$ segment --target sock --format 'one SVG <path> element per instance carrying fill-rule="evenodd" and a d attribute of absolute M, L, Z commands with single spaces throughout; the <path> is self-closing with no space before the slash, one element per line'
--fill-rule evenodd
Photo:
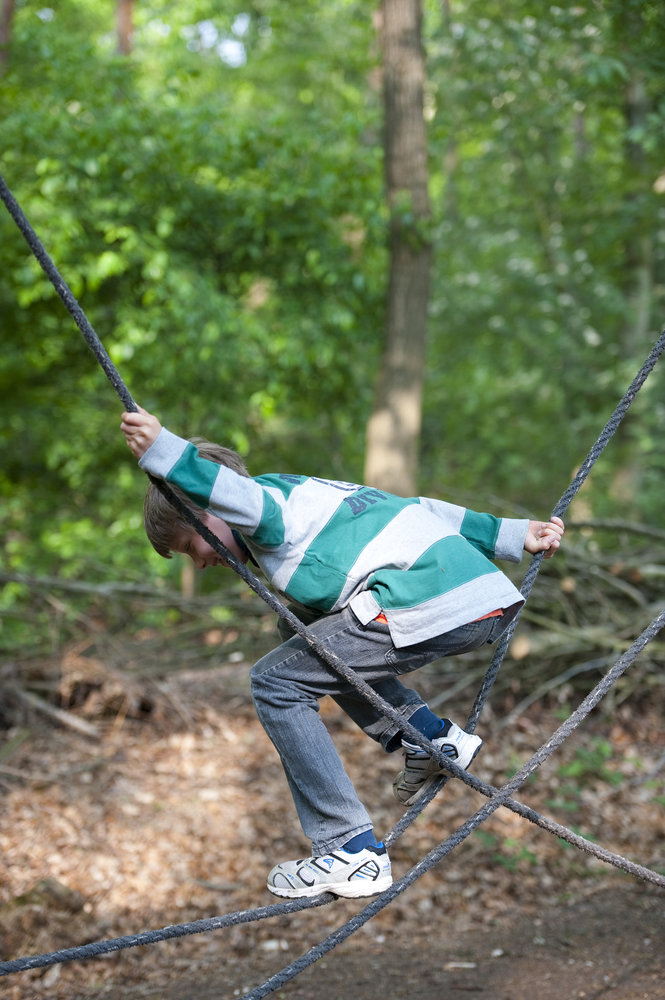
<path fill-rule="evenodd" d="M 380 846 L 377 842 L 373 830 L 370 829 L 355 836 L 343 845 L 342 849 L 350 853 L 357 853 L 366 848 Z"/>
<path fill-rule="evenodd" d="M 409 721 L 413 726 L 427 738 L 431 740 L 443 736 L 447 735 L 451 724 L 449 719 L 440 719 L 430 710 L 428 706 L 424 705 L 416 711 Z"/>

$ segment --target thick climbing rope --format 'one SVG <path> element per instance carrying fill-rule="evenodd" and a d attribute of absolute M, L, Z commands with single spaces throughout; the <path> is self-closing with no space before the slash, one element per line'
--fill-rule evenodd
<path fill-rule="evenodd" d="M 254 990 L 244 995 L 242 1000 L 258 1000 L 279 988 L 352 934 L 455 848 L 501 806 L 509 803 L 513 794 L 552 754 L 593 709 L 630 665 L 644 646 L 665 626 L 665 608 L 606 675 L 586 697 L 577 709 L 501 789 L 495 789 L 489 801 L 467 820 L 448 838 L 432 850 L 389 888 L 379 895 L 364 909 L 294 962 L 290 964 Z M 665 887 L 665 877 L 645 869 L 654 883 Z"/>
<path fill-rule="evenodd" d="M 500 806 L 505 806 L 580 848 L 657 885 L 665 885 L 664 877 L 597 846 L 512 799 L 512 794 L 573 730 L 665 623 L 665 611 L 660 614 L 571 717 L 501 790 L 488 786 L 443 757 L 440 752 L 338 658 L 319 641 L 179 500 L 162 480 L 153 480 L 172 504 L 262 599 L 290 624 L 331 668 L 362 693 L 374 706 L 396 722 L 408 737 L 428 751 L 448 772 L 489 797 L 489 802 L 461 827 L 362 912 L 288 968 L 246 996 L 248 1000 L 267 995 L 348 936 L 457 845 Z M 0 964 L 0 975 L 157 941 L 290 912 L 329 902 L 332 897 L 324 896 L 316 900 L 292 902 L 125 937 Z M 89 345 L 127 410 L 138 408 L 92 327 L 0 174 L 0 197 Z M 665 347 L 664 331 L 553 513 L 563 513 L 615 431 Z M 497 650 L 470 717 L 469 726 L 474 727 L 497 674 L 514 628 L 515 622 Z M 445 776 L 423 801 L 408 811 L 386 840 L 393 843 L 433 797 L 446 780 Z M 533 559 L 521 590 L 527 598 L 542 562 L 542 554 Z"/>
<path fill-rule="evenodd" d="M 553 509 L 552 516 L 562 517 L 586 480 L 592 468 L 612 438 L 644 383 L 665 349 L 665 330 L 663 330 L 641 367 L 592 446 L 573 479 Z M 499 672 L 523 609 L 520 610 L 500 639 L 465 726 L 466 731 L 474 732 L 480 715 Z M 521 593 L 527 601 L 542 564 L 544 553 L 538 553 L 532 559 L 521 587 Z M 441 776 L 428 788 L 427 801 L 431 801 L 449 780 L 446 776 Z"/>
<path fill-rule="evenodd" d="M 569 486 L 565 491 L 553 509 L 552 516 L 562 517 L 586 480 L 592 468 L 612 438 L 644 383 L 665 349 L 665 330 L 663 330 L 644 362 L 585 458 Z M 519 613 L 501 638 L 468 720 L 467 730 L 473 732 L 481 711 L 497 675 L 519 619 Z M 533 557 L 520 591 L 527 600 L 529 596 L 541 565 L 544 554 L 540 553 Z"/>
<path fill-rule="evenodd" d="M 449 762 L 431 743 L 409 724 L 365 682 L 323 643 L 241 562 L 223 544 L 179 499 L 163 480 L 152 479 L 166 498 L 244 581 L 303 638 L 320 658 L 367 699 L 376 708 L 399 725 L 409 740 L 426 749 L 445 767 Z M 0 196 L 34 255 L 76 323 L 127 410 L 137 411 L 137 406 L 94 329 L 0 174 Z M 564 509 L 581 486 L 588 472 L 614 433 L 645 380 L 665 348 L 665 329 L 582 465 L 576 478 L 558 506 Z M 492 684 L 484 683 L 469 721 L 475 727 L 474 715 L 479 715 Z M 490 669 L 493 682 L 510 639 L 506 638 L 500 644 Z M 525 582 L 529 592 L 537 574 L 542 558 L 541 554 L 533 557 Z M 457 778 L 464 773 L 459 768 L 452 768 Z"/>
<path fill-rule="evenodd" d="M 497 789 L 473 778 L 473 787 L 487 796 L 489 801 L 453 833 L 364 909 L 305 954 L 242 999 L 257 1000 L 278 988 L 351 935 L 454 849 L 501 805 L 509 808 L 576 847 L 633 875 L 665 889 L 665 876 L 629 861 L 547 819 L 513 799 L 512 795 L 570 735 L 597 705 L 645 647 L 665 625 L 665 608 L 653 620 L 571 715 L 502 788 Z M 284 915 L 331 902 L 335 898 L 328 894 L 309 900 L 298 900 L 140 933 L 0 963 L 0 976 L 63 962 L 95 957 L 125 949 Z"/>

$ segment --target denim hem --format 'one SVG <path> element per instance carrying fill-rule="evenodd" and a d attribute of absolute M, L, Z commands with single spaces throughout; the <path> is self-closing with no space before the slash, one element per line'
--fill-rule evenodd
<path fill-rule="evenodd" d="M 380 742 L 385 752 L 391 754 L 402 748 L 403 730 L 399 728 L 397 724 L 393 723 L 381 734 Z M 413 716 L 421 707 L 425 706 L 425 702 L 420 701 L 407 706 L 410 710 L 407 715 L 406 709 L 402 714 L 405 722 L 410 722 Z"/>
<path fill-rule="evenodd" d="M 316 857 L 331 853 L 341 848 L 346 843 L 358 834 L 373 830 L 373 825 L 371 822 L 357 827 L 342 835 L 328 842 L 319 844 L 312 843 L 312 854 Z"/>

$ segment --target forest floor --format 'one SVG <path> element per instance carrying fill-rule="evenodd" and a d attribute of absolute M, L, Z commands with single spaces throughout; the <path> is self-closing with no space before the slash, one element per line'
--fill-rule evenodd
<path fill-rule="evenodd" d="M 220 667 L 177 672 L 151 684 L 150 710 L 108 713 L 96 739 L 30 714 L 4 735 L 13 752 L 0 768 L 0 959 L 7 960 L 275 903 L 265 888 L 266 872 L 278 861 L 307 854 L 278 760 L 255 716 L 248 693 L 248 663 L 232 655 Z M 435 1000 L 476 996 L 497 1000 L 665 1000 L 665 891 L 609 868 L 503 809 L 351 937 L 273 994 L 295 1000 Z M 7 1000 L 120 997 L 130 1000 L 229 1000 L 251 991 L 364 908 L 363 901 L 339 901 L 299 913 L 7 976 L 0 987 Z M 520 800 L 615 851 L 657 871 L 665 871 L 665 739 L 661 706 L 653 701 L 639 710 L 617 702 L 598 711 L 522 789 Z M 478 731 L 487 741 L 473 768 L 483 780 L 499 785 L 548 738 L 570 706 L 530 706 L 506 727 L 497 708 L 487 708 Z M 389 786 L 402 758 L 383 754 L 330 703 L 321 709 L 348 768 L 382 835 L 401 815 Z M 390 851 L 396 877 L 404 873 L 478 808 L 482 798 L 460 782 L 451 782 Z M 75 649 L 59 668 L 71 679 L 93 669 Z M 421 671 L 416 681 L 426 697 L 444 688 L 441 673 Z M 86 713 L 95 720 L 93 699 L 118 680 L 108 676 L 90 688 Z M 466 694 L 448 713 L 462 721 L 468 709 Z"/>

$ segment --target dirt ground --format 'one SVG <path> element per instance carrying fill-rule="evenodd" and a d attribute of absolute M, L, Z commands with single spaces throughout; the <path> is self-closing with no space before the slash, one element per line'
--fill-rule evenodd
<path fill-rule="evenodd" d="M 214 670 L 184 672 L 154 685 L 150 716 L 118 712 L 108 717 L 95 738 L 30 717 L 4 736 L 16 748 L 0 767 L 0 959 L 5 960 L 275 903 L 265 889 L 265 875 L 275 862 L 306 853 L 279 764 L 254 715 L 247 691 L 247 664 L 235 659 Z M 665 890 L 638 881 L 572 849 L 507 810 L 500 810 L 439 864 L 355 934 L 295 978 L 276 988 L 275 997 L 296 999 L 431 1000 L 479 995 L 496 1000 L 591 1000 L 665 1000 Z M 175 1000 L 230 1000 L 253 990 L 363 908 L 363 901 L 342 901 L 279 918 L 3 977 L 0 992 L 10 1000 L 111 997 Z M 524 787 L 521 801 L 653 870 L 665 871 L 665 735 L 659 710 L 617 707 L 596 716 Z M 389 789 L 400 758 L 383 754 L 331 705 L 323 712 L 350 773 L 383 835 L 401 815 Z M 554 731 L 561 714 L 533 706 L 507 728 L 489 708 L 479 730 L 487 742 L 474 767 L 481 778 L 498 785 Z M 481 804 L 477 793 L 453 782 L 391 849 L 394 873 L 400 876 L 461 824 Z M 74 652 L 62 672 L 71 678 L 83 669 Z M 100 667 L 96 698 L 115 682 Z M 98 706 L 89 705 L 89 720 L 98 726 Z M 419 688 L 441 683 L 420 674 Z"/>
<path fill-rule="evenodd" d="M 405 928 L 398 942 L 366 945 L 362 951 L 344 944 L 277 991 L 276 996 L 299 1000 L 339 1000 L 350 996 L 373 1000 L 439 1000 L 444 997 L 460 998 L 473 994 L 493 1000 L 628 1000 L 664 1000 L 665 990 L 665 899 L 662 894 L 640 892 L 633 888 L 608 886 L 585 898 L 532 913 L 516 912 L 497 921 L 495 925 L 456 936 L 453 917 L 435 917 L 424 927 Z M 211 1000 L 243 994 L 257 984 L 255 963 L 251 962 L 240 967 L 174 983 L 154 991 L 129 992 L 125 996 L 172 1000 Z M 265 965 L 262 975 L 265 980 L 275 969 Z"/>

